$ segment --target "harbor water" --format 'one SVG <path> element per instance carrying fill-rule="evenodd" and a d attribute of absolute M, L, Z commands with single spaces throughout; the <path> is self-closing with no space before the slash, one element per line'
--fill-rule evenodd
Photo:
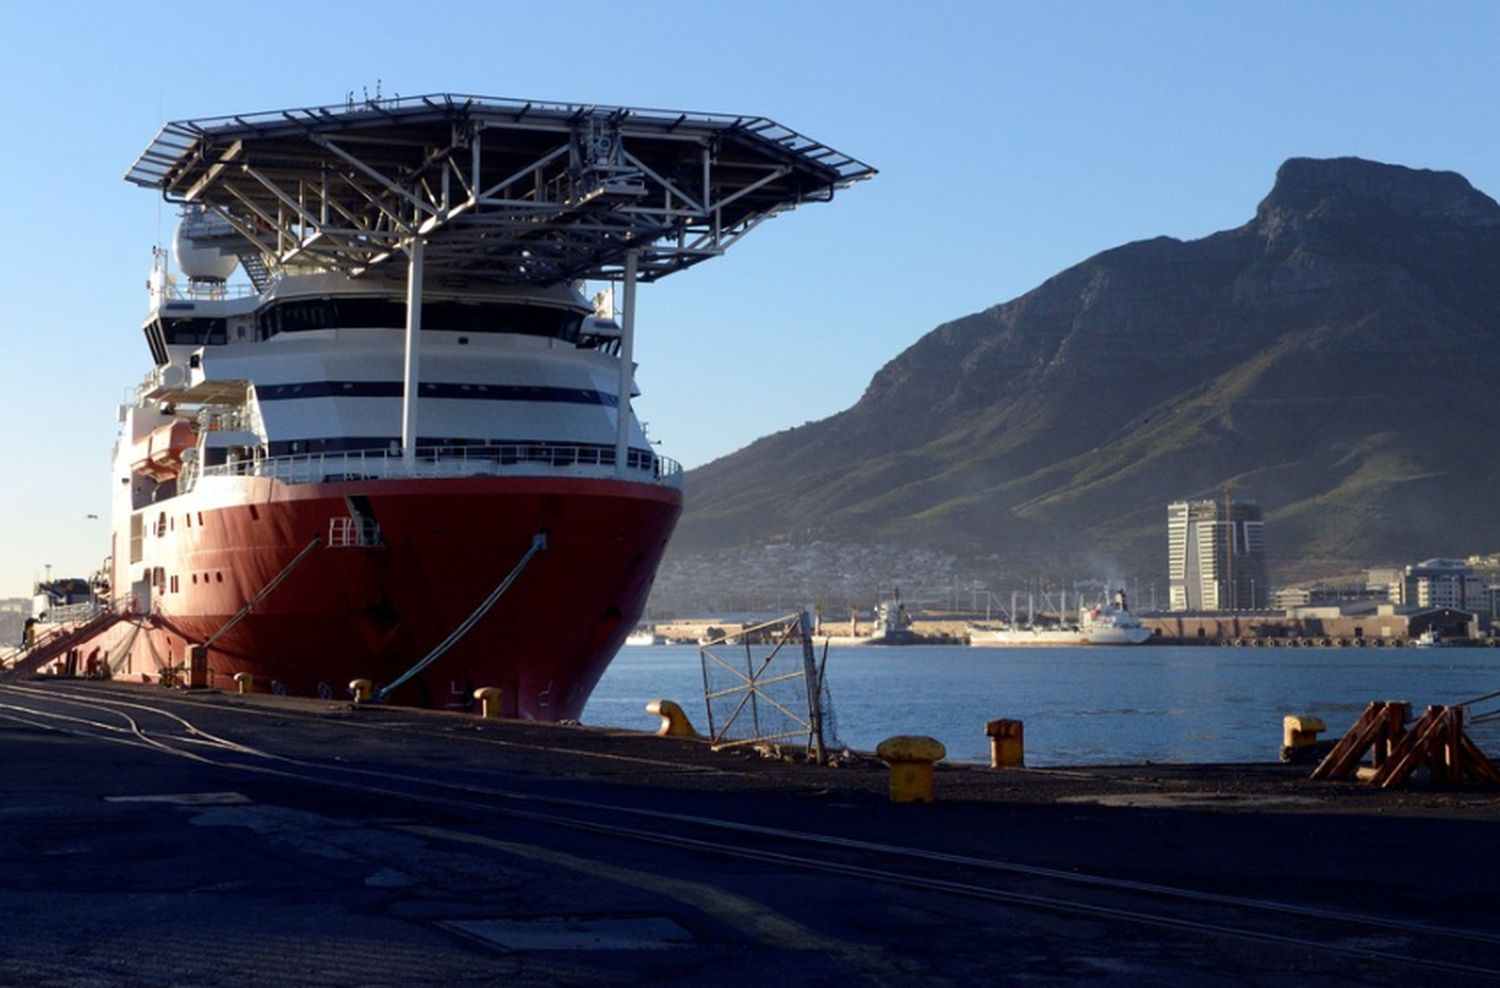
<path fill-rule="evenodd" d="M 1454 704 L 1500 689 L 1500 649 L 1170 647 L 986 649 L 952 646 L 832 648 L 826 674 L 832 705 L 833 732 L 841 746 L 872 751 L 881 740 L 895 734 L 925 734 L 944 742 L 951 761 L 988 762 L 985 722 L 999 717 L 1024 720 L 1027 764 L 1035 767 L 1161 763 L 1267 762 L 1278 759 L 1283 715 L 1306 714 L 1325 719 L 1331 738 L 1343 733 L 1371 700 L 1410 700 L 1416 715 L 1428 704 Z M 645 703 L 661 697 L 678 701 L 701 731 L 706 725 L 699 651 L 690 646 L 644 646 L 623 648 L 596 689 L 582 717 L 584 724 L 650 730 L 657 721 L 644 712 Z M 1470 735 L 1491 758 L 1500 756 L 1500 720 L 1472 725 Z M 1500 709 L 1500 702 L 1475 705 L 1471 715 Z"/>

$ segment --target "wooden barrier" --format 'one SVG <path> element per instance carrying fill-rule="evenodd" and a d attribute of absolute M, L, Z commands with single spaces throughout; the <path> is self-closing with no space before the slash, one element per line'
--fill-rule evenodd
<path fill-rule="evenodd" d="M 1464 732 L 1464 706 L 1430 705 L 1409 730 L 1405 724 L 1410 718 L 1410 703 L 1393 701 L 1372 702 L 1312 774 L 1313 780 L 1348 779 L 1361 774 L 1361 760 L 1369 752 L 1372 766 L 1366 774 L 1371 785 L 1391 789 L 1405 784 L 1417 769 L 1425 765 L 1436 782 L 1454 785 L 1470 782 L 1500 786 L 1500 772 Z"/>

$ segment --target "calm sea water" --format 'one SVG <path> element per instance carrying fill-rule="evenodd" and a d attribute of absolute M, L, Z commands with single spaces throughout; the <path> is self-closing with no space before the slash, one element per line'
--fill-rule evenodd
<path fill-rule="evenodd" d="M 839 742 L 866 751 L 893 734 L 923 734 L 942 740 L 953 761 L 988 762 L 985 721 L 1003 717 L 1024 720 L 1027 765 L 1049 766 L 1159 762 L 1263 762 L 1277 759 L 1284 714 L 1310 714 L 1327 721 L 1330 737 L 1343 733 L 1371 700 L 1409 700 L 1417 713 L 1427 704 L 1460 702 L 1500 689 L 1500 649 L 1131 647 L 1127 648 L 987 649 L 947 646 L 831 649 L 826 672 Z M 624 647 L 604 676 L 583 714 L 585 724 L 651 730 L 659 722 L 644 713 L 644 704 L 659 697 L 678 701 L 701 731 L 706 725 L 700 659 L 694 646 Z M 1500 756 L 1500 722 L 1473 725 L 1471 736 L 1490 757 Z M 1475 707 L 1473 713 L 1500 708 L 1495 701 Z"/>

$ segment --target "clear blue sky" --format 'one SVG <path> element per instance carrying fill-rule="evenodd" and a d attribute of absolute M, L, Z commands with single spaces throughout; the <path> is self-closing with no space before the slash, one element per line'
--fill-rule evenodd
<path fill-rule="evenodd" d="M 1460 172 L 1488 194 L 1500 193 L 1496 102 L 1500 5 L 1489 3 L 806 3 L 451 3 L 18 5 L 9 8 L 0 90 L 4 116 L 4 363 L 0 562 L 0 596 L 26 593 L 47 562 L 57 574 L 87 574 L 109 553 L 107 465 L 117 403 L 151 363 L 139 330 L 152 243 L 171 234 L 173 217 L 152 194 L 120 180 L 164 120 L 340 102 L 348 89 L 407 94 L 449 92 L 763 114 L 877 166 L 882 174 L 827 205 L 809 206 L 765 224 L 723 258 L 642 289 L 639 307 L 640 412 L 665 453 L 695 467 L 769 433 L 831 415 L 855 402 L 876 370 L 933 326 L 1011 298 L 1098 250 L 1160 233 L 1190 239 L 1247 221 L 1285 157 L 1353 155 Z"/>

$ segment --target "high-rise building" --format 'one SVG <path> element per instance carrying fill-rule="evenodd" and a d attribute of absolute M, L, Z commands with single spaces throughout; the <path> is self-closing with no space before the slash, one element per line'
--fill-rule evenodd
<path fill-rule="evenodd" d="M 1259 504 L 1255 500 L 1238 498 L 1224 501 L 1209 500 L 1177 501 L 1168 505 L 1168 530 L 1170 605 L 1172 610 L 1246 610 L 1265 607 L 1272 594 L 1266 575 L 1264 544 L 1264 524 Z"/>
<path fill-rule="evenodd" d="M 1405 567 L 1400 584 L 1400 598 L 1397 602 L 1408 606 L 1426 608 L 1448 608 L 1490 613 L 1491 607 L 1487 584 L 1464 560 L 1436 558 Z"/>

